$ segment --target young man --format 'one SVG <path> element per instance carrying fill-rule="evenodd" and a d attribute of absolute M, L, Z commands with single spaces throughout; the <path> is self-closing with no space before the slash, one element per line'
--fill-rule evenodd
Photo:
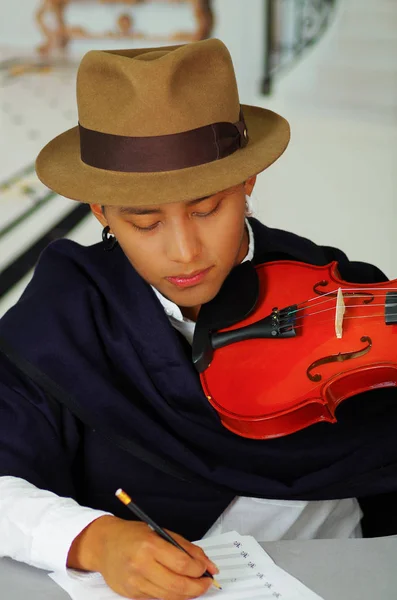
<path fill-rule="evenodd" d="M 392 388 L 364 394 L 342 404 L 336 424 L 319 424 L 283 438 L 251 441 L 225 429 L 204 394 L 191 359 L 191 343 L 200 306 L 215 298 L 233 267 L 248 259 L 256 264 L 285 258 L 323 266 L 336 259 L 343 279 L 354 282 L 385 281 L 384 275 L 372 265 L 350 262 L 341 251 L 317 245 L 293 234 L 268 228 L 247 215 L 247 199 L 254 188 L 256 176 L 281 156 L 289 141 L 289 126 L 281 116 L 257 107 L 241 106 L 229 52 L 218 39 L 178 47 L 87 53 L 80 67 L 77 82 L 79 125 L 50 142 L 37 158 L 38 177 L 59 194 L 87 203 L 104 228 L 103 243 L 86 248 L 66 240 L 55 242 L 43 253 L 32 280 L 19 302 L 5 316 L 0 323 L 0 553 L 49 570 L 67 567 L 100 571 L 113 589 L 126 597 L 179 599 L 202 595 L 212 582 L 201 576 L 207 567 L 214 574 L 217 568 L 189 540 L 231 529 L 254 535 L 259 541 L 285 538 L 348 537 L 360 535 L 361 502 L 367 534 L 382 535 L 395 532 L 393 496 L 397 488 L 396 395 Z M 131 517 L 114 495 L 122 486 L 153 519 L 176 534 L 193 558 L 188 558 Z"/>

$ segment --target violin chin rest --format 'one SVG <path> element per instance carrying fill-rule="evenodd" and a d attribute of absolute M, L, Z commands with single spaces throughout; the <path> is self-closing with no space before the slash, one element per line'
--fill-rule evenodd
<path fill-rule="evenodd" d="M 251 261 L 246 261 L 232 269 L 216 296 L 209 302 L 201 306 L 195 329 L 192 347 L 192 358 L 197 371 L 202 372 L 207 368 L 212 360 L 213 352 L 211 341 L 211 333 L 233 325 L 248 317 L 256 307 L 259 296 L 259 280 L 257 272 Z"/>

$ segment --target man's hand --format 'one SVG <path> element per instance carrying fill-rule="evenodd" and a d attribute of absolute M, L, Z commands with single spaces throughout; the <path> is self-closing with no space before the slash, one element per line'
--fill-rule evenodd
<path fill-rule="evenodd" d="M 185 600 L 203 595 L 211 586 L 212 582 L 211 578 L 201 576 L 207 569 L 212 575 L 218 572 L 216 567 L 206 556 L 203 550 L 173 532 L 169 532 L 191 556 L 189 556 L 162 539 L 145 524 L 141 522 L 129 521 L 110 516 L 104 516 L 91 523 L 74 541 L 69 551 L 67 567 L 100 572 L 109 586 L 118 593 L 129 598 L 142 599 L 146 598 L 168 600 Z"/>

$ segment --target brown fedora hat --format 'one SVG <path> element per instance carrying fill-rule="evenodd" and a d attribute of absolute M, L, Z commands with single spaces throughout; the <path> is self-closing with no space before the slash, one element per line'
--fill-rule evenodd
<path fill-rule="evenodd" d="M 220 40 L 212 39 L 185 45 L 155 48 L 111 51 L 90 51 L 82 58 L 77 77 L 77 94 L 79 125 L 61 134 L 46 145 L 37 158 L 36 169 L 39 180 L 60 195 L 79 201 L 107 205 L 146 205 L 188 200 L 207 196 L 240 183 L 270 166 L 284 151 L 288 144 L 290 135 L 287 121 L 272 111 L 240 104 L 234 69 L 229 51 Z"/>

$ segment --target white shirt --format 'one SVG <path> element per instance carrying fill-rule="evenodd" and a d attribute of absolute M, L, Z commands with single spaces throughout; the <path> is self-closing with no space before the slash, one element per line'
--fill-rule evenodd
<path fill-rule="evenodd" d="M 73 541 L 82 530 L 97 518 L 110 513 L 81 506 L 71 498 L 62 498 L 48 491 L 39 489 L 21 478 L 4 476 L 0 478 L 0 556 L 7 556 L 33 566 L 54 571 L 65 569 L 68 552 Z M 348 499 L 325 501 L 287 501 L 236 497 L 203 537 L 235 530 L 242 535 L 252 535 L 259 541 L 273 541 L 283 539 L 344 538 L 361 537 L 360 521 L 362 515 L 357 499 Z M 196 323 L 184 318 L 178 306 L 163 296 L 153 288 L 172 324 L 191 344 Z M 252 259 L 254 251 L 254 240 L 250 223 L 246 221 L 249 237 L 249 250 L 243 262 Z"/>

